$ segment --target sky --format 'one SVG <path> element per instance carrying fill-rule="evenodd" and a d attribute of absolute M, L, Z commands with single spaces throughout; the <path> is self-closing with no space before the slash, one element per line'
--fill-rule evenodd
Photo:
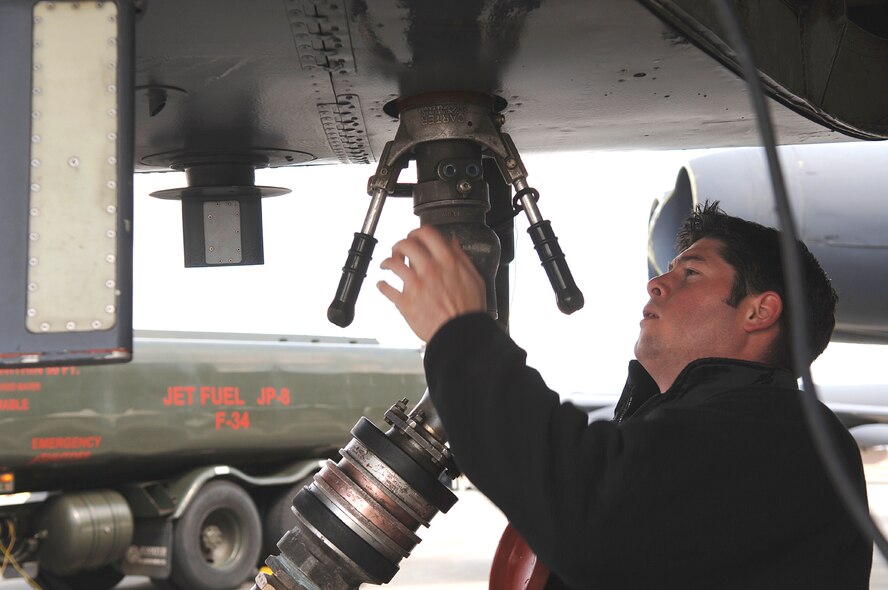
<path fill-rule="evenodd" d="M 257 185 L 289 187 L 291 194 L 263 200 L 264 266 L 185 269 L 183 263 L 181 204 L 149 197 L 148 192 L 185 186 L 184 173 L 137 174 L 135 179 L 134 328 L 148 329 L 376 338 L 384 346 L 419 348 L 422 344 L 374 285 L 382 278 L 398 286 L 396 277 L 378 269 L 394 243 L 418 225 L 410 199 L 388 198 L 376 234 L 379 241 L 357 305 L 355 322 L 345 330 L 326 321 L 326 310 L 335 292 L 354 232 L 360 231 L 369 201 L 364 188 L 376 166 L 348 165 L 257 170 Z M 567 317 L 558 311 L 553 293 L 526 231 L 529 222 L 523 214 L 516 218 L 516 260 L 512 267 L 511 335 L 528 353 L 528 363 L 540 371 L 550 388 L 563 394 L 621 392 L 645 302 L 647 222 L 653 200 L 670 192 L 681 165 L 706 151 L 531 154 L 524 157 L 529 183 L 541 192 L 539 206 L 544 218 L 550 220 L 586 302 L 584 308 Z M 814 366 L 815 381 L 826 383 L 885 383 L 874 368 L 888 362 L 888 346 L 865 346 L 834 343 Z"/>

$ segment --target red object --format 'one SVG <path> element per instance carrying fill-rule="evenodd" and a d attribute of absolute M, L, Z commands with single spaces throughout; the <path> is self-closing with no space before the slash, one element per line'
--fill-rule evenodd
<path fill-rule="evenodd" d="M 492 564 L 489 590 L 543 590 L 549 576 L 549 570 L 538 558 L 510 523 L 506 527 L 498 545 Z"/>

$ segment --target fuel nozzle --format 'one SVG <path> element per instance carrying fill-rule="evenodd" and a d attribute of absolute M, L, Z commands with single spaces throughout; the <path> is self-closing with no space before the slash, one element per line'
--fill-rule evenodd
<path fill-rule="evenodd" d="M 472 261 L 485 281 L 488 314 L 497 319 L 496 275 L 500 257 L 500 241 L 496 234 L 485 222 L 486 213 L 491 209 L 487 183 L 483 177 L 480 145 L 464 140 L 441 140 L 422 144 L 416 147 L 417 182 L 413 189 L 414 212 L 420 219 L 421 225 L 432 225 L 447 239 L 456 240 Z"/>
<path fill-rule="evenodd" d="M 478 92 L 428 94 L 396 101 L 400 124 L 395 139 L 387 143 L 376 171 L 368 183 L 368 192 L 372 197 L 362 230 L 355 235 L 335 297 L 328 309 L 328 320 L 342 327 L 348 326 L 354 319 L 356 301 L 377 241 L 374 235 L 386 197 L 396 191 L 399 173 L 411 159 L 417 163 L 417 184 L 410 186 L 414 199 L 414 210 L 423 224 L 433 225 L 447 237 L 457 239 L 478 268 L 486 282 L 488 311 L 496 318 L 495 276 L 499 258 L 499 243 L 495 234 L 487 227 L 484 217 L 490 206 L 487 183 L 483 175 L 482 157 L 494 158 L 503 178 L 517 191 L 514 201 L 515 213 L 524 210 L 530 223 L 529 233 L 555 293 L 559 309 L 567 315 L 583 307 L 584 299 L 573 278 L 550 222 L 542 217 L 537 202 L 540 193 L 528 185 L 526 171 L 516 148 L 509 135 L 501 132 L 503 116 L 493 111 L 493 98 Z"/>

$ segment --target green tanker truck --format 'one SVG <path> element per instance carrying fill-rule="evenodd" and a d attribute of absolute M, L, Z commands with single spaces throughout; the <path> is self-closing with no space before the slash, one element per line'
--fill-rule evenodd
<path fill-rule="evenodd" d="M 399 398 L 419 399 L 425 387 L 419 350 L 383 348 L 372 340 L 193 333 L 136 332 L 134 361 L 126 365 L 0 369 L 0 561 L 5 575 L 28 575 L 45 590 L 102 590 L 113 587 L 126 574 L 149 575 L 160 588 L 219 590 L 236 587 L 250 576 L 293 522 L 290 508 L 293 496 L 350 438 L 350 430 L 361 416 L 380 417 Z"/>

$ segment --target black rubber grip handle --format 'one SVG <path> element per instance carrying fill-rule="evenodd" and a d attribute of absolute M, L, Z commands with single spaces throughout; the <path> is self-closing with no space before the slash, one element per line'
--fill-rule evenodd
<path fill-rule="evenodd" d="M 355 306 L 362 284 L 367 272 L 377 240 L 373 236 L 356 231 L 345 265 L 342 269 L 343 273 L 334 299 L 328 308 L 327 315 L 329 321 L 337 326 L 346 327 L 352 323 L 355 313 Z"/>
<path fill-rule="evenodd" d="M 558 308 L 563 313 L 568 315 L 584 307 L 584 296 L 575 283 L 563 253 L 549 221 L 544 220 L 530 226 L 528 230 L 537 252 L 551 284 L 556 295 Z"/>

